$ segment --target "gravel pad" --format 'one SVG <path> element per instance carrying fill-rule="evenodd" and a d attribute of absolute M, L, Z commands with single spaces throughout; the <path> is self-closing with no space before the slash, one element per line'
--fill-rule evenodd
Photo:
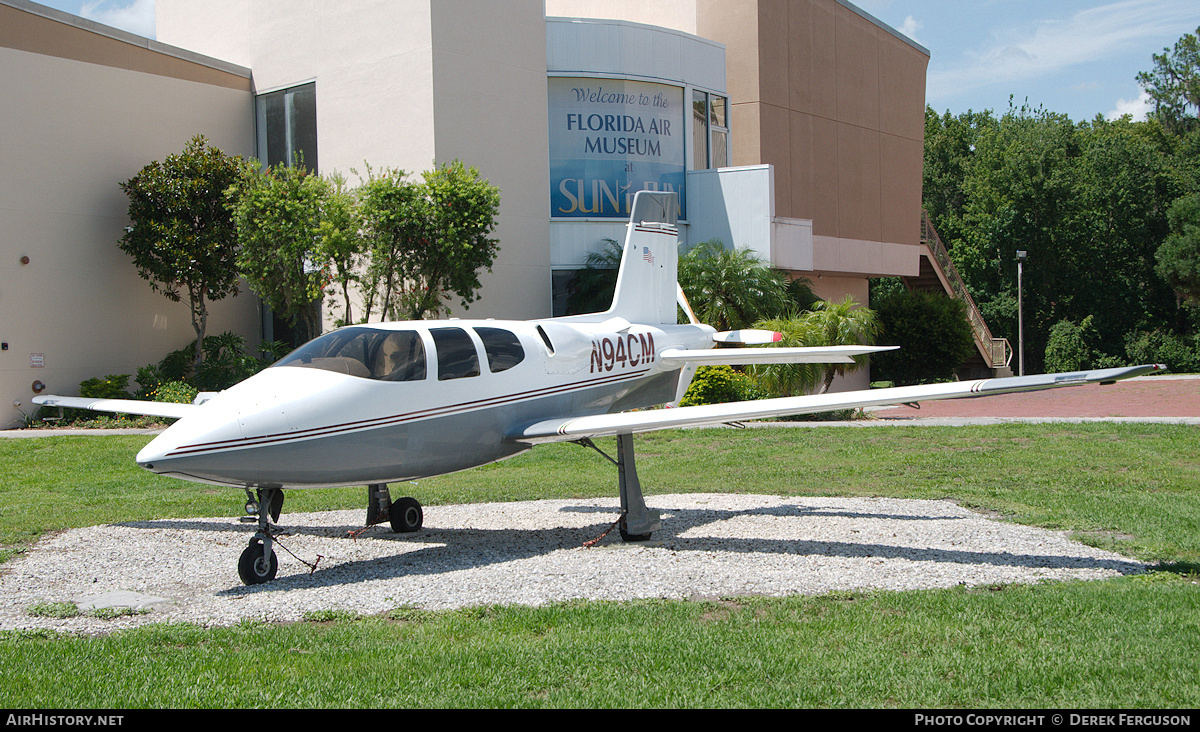
<path fill-rule="evenodd" d="M 648 542 L 624 544 L 615 530 L 589 547 L 619 515 L 615 499 L 579 499 L 425 507 L 425 527 L 415 534 L 395 534 L 385 525 L 361 531 L 366 510 L 281 515 L 278 579 L 252 587 L 242 586 L 235 567 L 255 527 L 229 518 L 166 519 L 68 530 L 46 538 L 25 554 L 0 566 L 0 629 L 41 628 L 100 633 L 147 623 L 184 621 L 205 625 L 230 625 L 245 620 L 294 621 L 310 611 L 337 610 L 371 614 L 402 606 L 443 609 L 482 604 L 541 604 L 572 599 L 611 600 L 809 594 L 871 588 L 900 590 L 1049 580 L 1096 579 L 1145 571 L 1144 563 L 1070 541 L 1065 534 L 991 519 L 948 502 L 867 498 L 785 498 L 757 495 L 678 494 L 648 496 L 647 505 L 662 511 L 663 527 Z M 38 603 L 75 602 L 84 614 L 68 618 L 34 617 L 27 610 Z M 92 607 L 140 607 L 140 613 L 106 620 L 91 616 Z"/>

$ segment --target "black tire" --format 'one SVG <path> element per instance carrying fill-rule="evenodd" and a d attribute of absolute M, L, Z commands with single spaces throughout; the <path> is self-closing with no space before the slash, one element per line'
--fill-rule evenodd
<path fill-rule="evenodd" d="M 423 511 L 421 505 L 416 499 L 409 497 L 404 497 L 393 502 L 389 509 L 390 525 L 395 533 L 410 533 L 418 531 L 423 526 Z"/>
<path fill-rule="evenodd" d="M 271 551 L 269 558 L 264 557 L 264 549 L 262 540 L 257 538 L 252 540 L 239 559 L 238 568 L 239 576 L 245 585 L 252 585 L 264 583 L 274 579 L 278 570 L 278 561 L 275 551 Z"/>

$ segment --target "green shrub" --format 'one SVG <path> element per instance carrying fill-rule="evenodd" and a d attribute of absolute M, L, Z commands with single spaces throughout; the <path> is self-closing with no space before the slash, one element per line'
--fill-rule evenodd
<path fill-rule="evenodd" d="M 108 375 L 103 378 L 91 378 L 80 383 L 79 388 L 80 396 L 90 398 L 119 399 L 130 399 L 128 391 L 130 376 L 126 374 L 120 375 Z"/>
<path fill-rule="evenodd" d="M 1189 373 L 1200 372 L 1200 337 L 1195 335 L 1187 336 L 1156 330 L 1131 333 L 1126 339 L 1126 352 L 1130 362 L 1136 364 L 1163 363 L 1172 371 L 1179 373 Z"/>
<path fill-rule="evenodd" d="M 687 406 L 722 403 L 764 398 L 764 395 L 751 378 L 743 373 L 736 371 L 731 366 L 703 366 L 698 369 L 679 406 Z"/>
<path fill-rule="evenodd" d="M 882 332 L 877 343 L 900 346 L 899 350 L 872 355 L 872 380 L 892 381 L 897 385 L 908 385 L 952 380 L 957 369 L 974 351 L 974 339 L 963 302 L 937 293 L 894 289 L 873 305 L 879 317 Z"/>
<path fill-rule="evenodd" d="M 1102 355 L 1094 347 L 1098 335 L 1092 323 L 1093 317 L 1089 314 L 1079 325 L 1065 318 L 1051 328 L 1045 352 L 1044 367 L 1047 373 L 1080 371 L 1095 368 L 1097 362 Z"/>
<path fill-rule="evenodd" d="M 81 397 L 96 399 L 128 399 L 132 397 L 128 392 L 130 376 L 125 374 L 117 375 L 110 374 L 102 378 L 96 377 L 82 381 L 79 385 L 79 393 Z M 55 423 L 60 426 L 71 425 L 97 418 L 98 413 L 83 409 L 61 408 L 61 418 L 54 416 L 59 410 L 40 408 L 28 422 L 32 423 L 43 421 Z"/>
<path fill-rule="evenodd" d="M 158 402 L 183 403 L 191 404 L 198 394 L 198 390 L 186 382 L 178 381 L 165 382 L 158 386 L 151 396 L 152 400 Z"/>
<path fill-rule="evenodd" d="M 196 341 L 168 354 L 157 366 L 149 366 L 139 372 L 139 384 L 145 384 L 140 380 L 144 370 L 148 379 L 161 383 L 169 381 L 180 381 L 189 383 L 203 391 L 218 391 L 229 387 L 251 376 L 285 355 L 289 348 L 285 343 L 278 341 L 261 343 L 258 356 L 247 353 L 245 338 L 229 331 L 205 338 L 203 348 L 204 358 L 198 369 L 194 370 Z"/>

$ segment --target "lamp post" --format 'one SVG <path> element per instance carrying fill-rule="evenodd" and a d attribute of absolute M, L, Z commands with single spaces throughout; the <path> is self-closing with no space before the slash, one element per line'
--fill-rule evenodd
<path fill-rule="evenodd" d="M 1019 352 L 1019 376 L 1025 376 L 1024 355 L 1023 309 L 1023 265 L 1027 258 L 1027 251 L 1018 249 L 1017 254 L 1018 302 L 1018 330 Z"/>

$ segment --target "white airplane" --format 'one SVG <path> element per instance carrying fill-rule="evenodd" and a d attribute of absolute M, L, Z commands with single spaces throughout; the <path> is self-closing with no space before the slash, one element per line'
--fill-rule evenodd
<path fill-rule="evenodd" d="M 719 332 L 695 319 L 677 283 L 677 203 L 673 193 L 640 192 L 635 199 L 612 306 L 603 313 L 528 321 L 466 320 L 395 322 L 348 326 L 321 335 L 263 371 L 226 390 L 188 404 L 49 396 L 34 398 L 35 404 L 178 418 L 135 457 L 139 465 L 161 475 L 245 489 L 248 515 L 257 517 L 258 528 L 239 560 L 239 575 L 246 584 L 266 583 L 278 573 L 271 523 L 279 520 L 284 489 L 368 485 L 368 525 L 389 521 L 395 532 L 413 532 L 422 527 L 423 511 L 415 498 L 391 499 L 387 484 L 445 474 L 508 458 L 541 443 L 570 440 L 596 449 L 592 437 L 616 436 L 618 479 L 622 538 L 643 541 L 661 526 L 659 513 L 646 507 L 636 469 L 632 435 L 638 432 L 861 407 L 978 396 L 1118 380 L 1164 369 L 1159 365 L 881 389 L 677 408 L 647 409 L 678 402 L 699 364 L 843 363 L 890 347 L 772 348 L 713 347 L 719 344 L 760 345 L 780 339 L 776 332 L 751 330 Z M 678 324 L 677 305 L 683 306 L 690 323 Z"/>

